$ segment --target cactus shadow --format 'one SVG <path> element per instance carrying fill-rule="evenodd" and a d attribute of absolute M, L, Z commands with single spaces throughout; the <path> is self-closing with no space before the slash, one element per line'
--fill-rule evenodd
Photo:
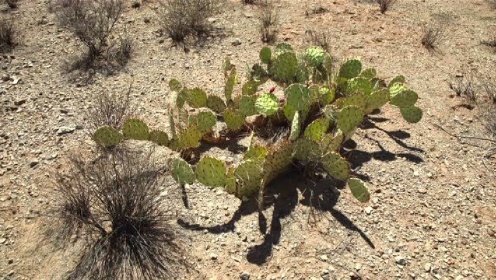
<path fill-rule="evenodd" d="M 426 152 L 422 149 L 415 147 L 410 146 L 404 142 L 403 141 L 404 139 L 408 139 L 411 135 L 407 132 L 401 130 L 389 131 L 382 128 L 376 125 L 377 122 L 383 122 L 384 118 L 377 118 L 369 117 L 364 120 L 364 121 L 361 126 L 364 129 L 376 129 L 383 132 L 389 136 L 395 143 L 404 148 L 413 151 L 422 153 Z M 377 142 L 376 140 L 373 141 Z"/>
<path fill-rule="evenodd" d="M 340 193 L 339 189 L 344 188 L 344 183 L 328 179 L 324 179 L 316 181 L 303 177 L 298 169 L 294 168 L 274 179 L 267 187 L 264 196 L 264 201 L 263 210 L 273 207 L 270 223 L 263 212 L 259 212 L 258 203 L 255 198 L 242 202 L 234 214 L 229 221 L 223 224 L 209 227 L 188 223 L 182 219 L 178 219 L 178 224 L 184 228 L 189 230 L 200 231 L 206 231 L 210 233 L 217 234 L 234 231 L 236 227 L 236 223 L 241 220 L 243 216 L 258 213 L 259 225 L 259 229 L 264 235 L 263 241 L 259 244 L 249 247 L 246 257 L 249 262 L 254 264 L 261 265 L 269 261 L 273 250 L 273 246 L 279 244 L 283 228 L 282 221 L 293 213 L 299 203 L 323 213 L 328 212 L 335 219 L 347 229 L 357 232 L 366 242 L 370 247 L 375 248 L 372 242 L 363 231 L 359 228 L 344 214 L 340 211 L 333 208 L 339 200 Z"/>

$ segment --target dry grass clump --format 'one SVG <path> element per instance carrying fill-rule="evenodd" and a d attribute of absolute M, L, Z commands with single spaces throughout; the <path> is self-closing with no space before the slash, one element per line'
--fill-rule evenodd
<path fill-rule="evenodd" d="M 444 29 L 440 26 L 428 26 L 424 28 L 423 35 L 421 41 L 422 45 L 428 50 L 430 51 L 434 51 L 437 47 L 440 40 L 441 40 L 444 33 Z"/>
<path fill-rule="evenodd" d="M 17 4 L 18 0 L 5 0 L 6 4 L 10 7 L 8 8 L 14 9 L 18 7 Z"/>
<path fill-rule="evenodd" d="M 5 17 L 1 17 L 0 20 L 0 52 L 8 51 L 14 48 L 16 44 L 16 38 L 17 34 L 15 26 L 13 21 L 12 20 Z"/>
<path fill-rule="evenodd" d="M 260 15 L 260 30 L 261 38 L 262 42 L 267 43 L 273 43 L 277 40 L 278 26 L 278 14 L 275 7 L 271 1 L 266 0 L 261 6 Z"/>
<path fill-rule="evenodd" d="M 464 76 L 466 75 L 459 75 L 454 78 L 454 80 L 449 83 L 450 89 L 452 89 L 455 93 L 457 97 L 463 97 L 471 104 L 475 104 L 477 101 L 477 95 L 475 89 L 475 85 L 473 81 L 473 77 L 470 75 Z"/>
<path fill-rule="evenodd" d="M 378 3 L 380 10 L 381 13 L 384 14 L 389 10 L 392 5 L 396 3 L 397 0 L 376 0 L 377 4 Z"/>
<path fill-rule="evenodd" d="M 161 179 L 164 171 L 152 163 L 150 151 L 143 153 L 120 148 L 93 161 L 84 161 L 80 155 L 70 159 L 69 172 L 58 174 L 56 185 L 60 195 L 60 204 L 58 210 L 59 224 L 56 225 L 56 243 L 64 248 L 72 246 L 81 250 L 77 264 L 71 272 L 67 275 L 67 279 L 176 279 L 178 265 L 185 265 L 180 247 L 175 241 L 175 235 L 167 222 L 170 218 L 165 212 L 160 194 L 163 183 Z"/>

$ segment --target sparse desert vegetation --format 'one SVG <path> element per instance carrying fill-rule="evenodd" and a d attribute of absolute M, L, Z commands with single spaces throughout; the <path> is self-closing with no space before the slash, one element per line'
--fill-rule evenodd
<path fill-rule="evenodd" d="M 496 279 L 496 99 L 493 1 L 347 0 L 343 1 L 233 0 L 85 0 L 13 1 L 1 1 L 0 36 L 0 206 L 0 277 L 7 279 L 468 279 Z"/>

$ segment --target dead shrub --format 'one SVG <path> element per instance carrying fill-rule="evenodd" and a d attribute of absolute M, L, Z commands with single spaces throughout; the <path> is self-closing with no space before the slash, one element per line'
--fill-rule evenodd
<path fill-rule="evenodd" d="M 330 48 L 330 38 L 329 33 L 325 31 L 311 30 L 306 30 L 305 34 L 306 34 L 308 39 L 307 39 L 311 45 L 315 46 L 319 46 L 321 47 L 328 52 L 329 52 Z"/>
<path fill-rule="evenodd" d="M 390 9 L 390 7 L 398 0 L 376 0 L 377 4 L 378 3 L 380 10 L 381 13 L 384 14 Z"/>
<path fill-rule="evenodd" d="M 203 37 L 208 34 L 213 28 L 212 23 L 207 19 L 220 12 L 224 0 L 170 0 L 165 2 L 160 2 L 161 6 L 159 13 L 160 19 L 162 24 L 163 32 L 176 43 L 184 42 L 188 36 L 199 38 Z"/>
<path fill-rule="evenodd" d="M 442 27 L 440 26 L 428 26 L 424 28 L 421 43 L 427 50 L 432 51 L 436 49 L 439 42 L 442 38 L 444 31 Z"/>
<path fill-rule="evenodd" d="M 326 8 L 324 6 L 321 0 L 314 0 L 312 4 L 310 4 L 310 8 L 309 9 L 305 11 L 305 15 L 308 16 L 322 14 L 329 12 L 330 11 Z"/>
<path fill-rule="evenodd" d="M 63 249 L 72 246 L 82 249 L 77 264 L 67 276 L 68 279 L 177 279 L 177 267 L 184 264 L 181 247 L 175 242 L 175 234 L 167 223 L 170 218 L 165 212 L 160 193 L 163 186 L 162 175 L 164 171 L 151 161 L 151 152 L 138 152 L 125 149 L 118 149 L 93 161 L 84 161 L 80 155 L 71 158 L 68 172 L 58 174 L 56 187 L 60 195 L 60 204 L 58 210 L 58 224 L 54 224 L 56 232 L 56 243 Z"/>
<path fill-rule="evenodd" d="M 278 15 L 272 2 L 267 0 L 261 7 L 260 16 L 260 28 L 261 38 L 262 42 L 267 43 L 273 43 L 277 40 L 278 26 Z"/>
<path fill-rule="evenodd" d="M 15 9 L 18 7 L 17 4 L 18 0 L 5 0 L 6 4 L 10 7 L 8 8 Z"/>
<path fill-rule="evenodd" d="M 477 95 L 475 90 L 475 86 L 471 75 L 464 76 L 466 75 L 459 75 L 454 78 L 454 80 L 449 83 L 450 89 L 452 89 L 455 93 L 457 97 L 463 97 L 471 104 L 475 104 L 477 101 Z"/>
<path fill-rule="evenodd" d="M 496 37 L 494 37 L 494 38 L 486 40 L 482 40 L 481 43 L 482 44 L 486 46 L 490 47 L 494 49 L 495 52 L 496 50 Z"/>
<path fill-rule="evenodd" d="M 4 17 L 3 17 L 1 18 L 0 19 L 0 51 L 8 51 L 15 47 L 16 43 L 16 31 L 14 23 L 11 19 L 8 19 Z"/>
<path fill-rule="evenodd" d="M 93 66 L 98 59 L 110 62 L 110 60 L 116 52 L 115 49 L 120 50 L 121 46 L 115 47 L 116 43 L 109 40 L 124 9 L 124 5 L 122 0 L 56 0 L 52 4 L 51 8 L 55 13 L 60 26 L 69 30 L 87 47 L 87 53 L 82 57 L 81 61 L 77 61 L 73 66 L 76 68 L 89 68 Z M 121 60 L 118 64 L 122 64 Z"/>
<path fill-rule="evenodd" d="M 490 6 L 491 8 L 496 9 L 496 0 L 485 0 Z"/>
<path fill-rule="evenodd" d="M 108 126 L 117 130 L 121 129 L 124 122 L 133 114 L 133 110 L 130 98 L 131 96 L 132 84 L 126 93 L 115 93 L 105 90 L 94 95 L 94 103 L 91 108 L 86 114 L 86 118 L 88 121 L 91 132 L 92 133 L 101 127 Z"/>

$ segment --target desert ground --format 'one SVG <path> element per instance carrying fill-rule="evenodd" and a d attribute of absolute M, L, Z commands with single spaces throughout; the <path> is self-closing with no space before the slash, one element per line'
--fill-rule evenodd
<path fill-rule="evenodd" d="M 173 218 L 169 222 L 180 238 L 190 268 L 182 270 L 178 279 L 496 279 L 496 157 L 487 156 L 494 142 L 483 140 L 491 137 L 484 128 L 484 113 L 489 102 L 484 96 L 483 82 L 496 81 L 496 49 L 480 43 L 496 35 L 496 11 L 488 0 L 399 0 L 383 15 L 373 1 L 341 0 L 302 1 L 277 0 L 275 4 L 279 17 L 277 42 L 287 42 L 300 51 L 310 45 L 308 30 L 327 32 L 330 52 L 339 62 L 358 57 L 366 67 L 375 67 L 381 78 L 388 80 L 398 75 L 405 75 L 408 86 L 419 94 L 419 105 L 425 113 L 420 123 L 412 124 L 403 121 L 397 110 L 387 107 L 374 117 L 376 121 L 358 130 L 354 138 L 356 145 L 348 154 L 355 171 L 366 179 L 371 195 L 370 203 L 363 204 L 355 200 L 347 188 L 332 192 L 330 200 L 309 199 L 309 187 L 296 176 L 289 175 L 274 182 L 271 198 L 273 202 L 264 212 L 268 219 L 280 224 L 264 236 L 259 232 L 257 212 L 248 207 L 231 226 L 217 227 L 228 222 L 241 204 L 240 200 L 220 189 L 211 189 L 198 183 L 186 186 L 190 208 L 184 207 L 180 198 L 170 195 L 177 186 L 173 183 L 165 192 Z M 192 87 L 198 86 L 214 93 L 222 93 L 224 82 L 222 63 L 226 56 L 238 67 L 242 80 L 244 65 L 256 62 L 262 46 L 259 30 L 259 5 L 245 5 L 238 0 L 229 0 L 221 12 L 210 19 L 219 32 L 199 44 L 189 45 L 187 52 L 162 34 L 157 1 L 145 1 L 137 9 L 127 2 L 125 10 L 117 25 L 117 33 L 127 32 L 133 39 L 133 55 L 124 68 L 110 75 L 96 71 L 64 71 L 64 65 L 85 50 L 75 36 L 58 25 L 54 14 L 49 11 L 47 0 L 20 0 L 15 10 L 2 6 L 2 16 L 10 16 L 15 20 L 19 38 L 18 46 L 1 55 L 0 110 L 0 279 L 61 279 L 73 266 L 78 253 L 77 248 L 59 251 L 44 242 L 43 230 L 53 224 L 51 210 L 58 203 L 53 175 L 64 166 L 67 156 L 75 151 L 91 151 L 92 144 L 86 114 L 92 107 L 92 95 L 102 91 L 126 92 L 132 83 L 131 99 L 137 116 L 156 128 L 167 129 L 167 106 L 170 102 L 169 79 L 175 78 Z M 473 80 L 474 91 L 482 101 L 472 105 L 467 98 L 457 96 L 449 85 L 457 76 Z M 434 50 L 427 50 L 420 41 L 431 25 L 443 30 Z M 297 185 L 295 193 L 281 191 L 286 185 Z M 219 151 L 211 151 L 220 157 L 228 156 Z M 323 12 L 313 13 L 315 8 L 324 8 Z"/>

